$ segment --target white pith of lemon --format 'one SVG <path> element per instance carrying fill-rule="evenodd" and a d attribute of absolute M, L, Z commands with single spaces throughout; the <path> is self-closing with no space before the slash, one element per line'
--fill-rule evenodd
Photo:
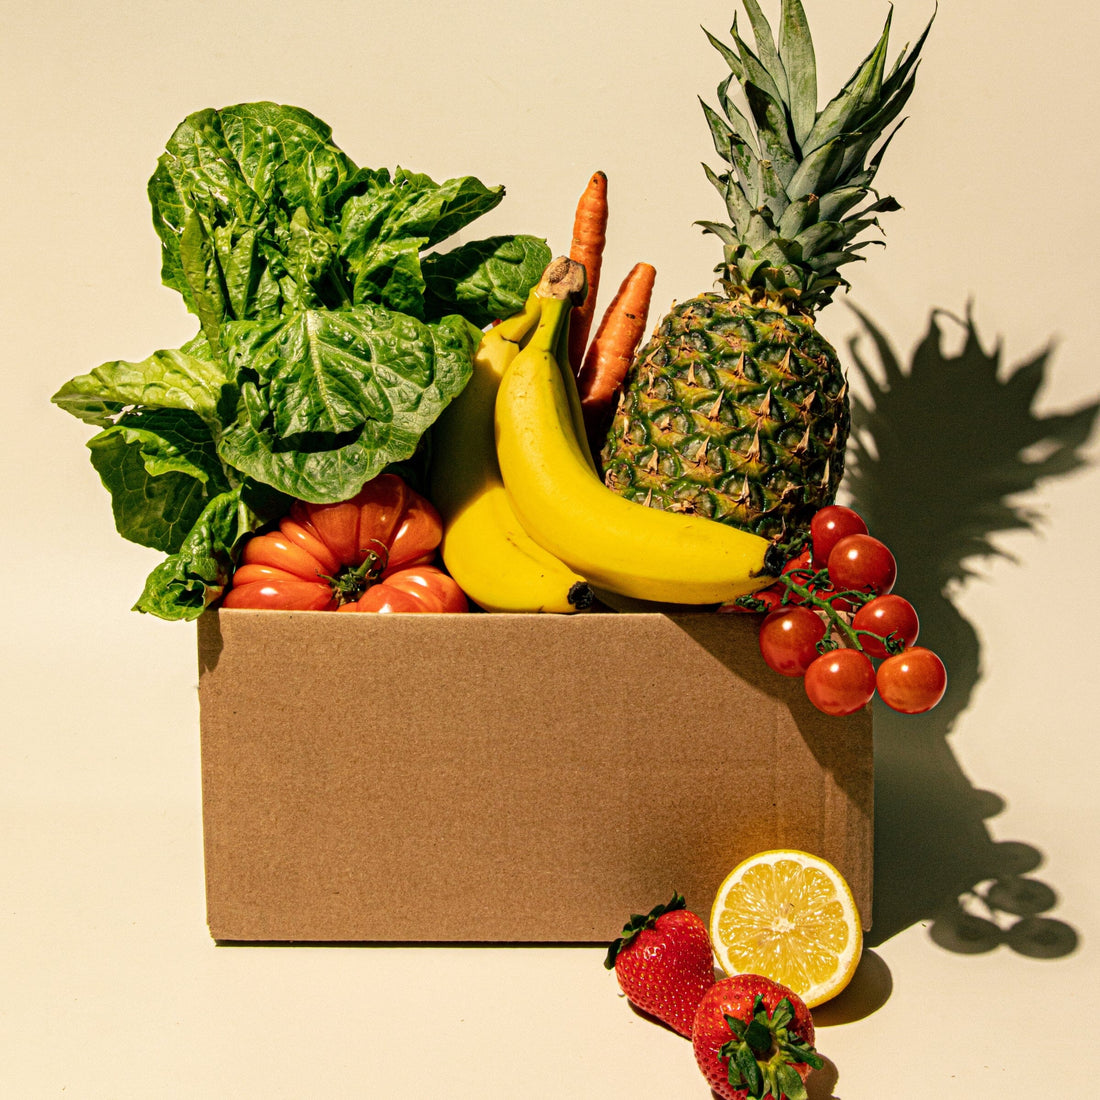
<path fill-rule="evenodd" d="M 860 960 L 862 948 L 862 925 L 852 893 L 844 878 L 831 863 L 813 854 L 792 850 L 777 850 L 754 854 L 732 870 L 718 890 L 711 912 L 710 934 L 717 961 L 727 975 L 750 973 L 761 974 L 794 990 L 810 1009 L 834 997 L 849 983 Z"/>

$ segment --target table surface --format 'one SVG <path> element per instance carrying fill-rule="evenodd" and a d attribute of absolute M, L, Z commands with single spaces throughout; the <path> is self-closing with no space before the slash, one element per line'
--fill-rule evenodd
<path fill-rule="evenodd" d="M 110 358 L 136 359 L 189 338 L 194 326 L 160 278 L 143 186 L 170 130 L 191 109 L 265 97 L 310 107 L 359 163 L 403 165 L 441 178 L 471 172 L 509 189 L 481 232 L 537 232 L 565 251 L 577 193 L 595 167 L 609 172 L 613 199 L 605 282 L 643 258 L 659 267 L 658 305 L 701 289 L 717 256 L 691 219 L 719 216 L 698 162 L 712 154 L 697 103 L 720 78 L 699 27 L 728 28 L 732 6 L 706 2 L 639 13 L 636 5 L 428 4 L 415 35 L 396 5 L 193 2 L 186 12 L 108 2 L 4 7 L 11 56 L 4 72 L 3 186 L 4 478 L 13 499 L 2 539 L 5 691 L 0 780 L 4 878 L 0 1093 L 22 1098 L 570 1097 L 707 1096 L 686 1041 L 631 1012 L 595 946 L 214 946 L 204 925 L 195 630 L 128 611 L 158 555 L 120 540 L 83 446 L 89 431 L 48 404 L 61 382 Z M 1053 21 L 1037 0 L 1021 0 L 1010 22 L 993 0 L 941 4 L 905 128 L 888 153 L 882 179 L 906 208 L 883 217 L 890 243 L 852 273 L 853 292 L 825 312 L 820 325 L 848 362 L 857 400 L 880 409 L 864 477 L 844 489 L 900 556 L 899 590 L 918 603 L 924 640 L 945 655 L 953 679 L 943 707 L 922 719 L 877 716 L 875 922 L 853 986 L 815 1014 L 825 1067 L 809 1080 L 812 1099 L 1025 1098 L 1075 1072 L 1098 969 L 1096 584 L 1081 560 L 1098 532 L 1094 346 L 1077 290 L 1097 240 L 1096 219 L 1080 217 L 1080 178 L 1097 174 L 1097 120 L 1082 107 L 1095 90 L 1096 14 L 1074 0 Z M 816 31 L 822 87 L 841 81 L 878 34 L 886 4 L 806 3 Z M 897 0 L 895 48 L 919 35 L 931 4 Z M 882 355 L 895 355 L 900 371 L 886 384 Z"/>

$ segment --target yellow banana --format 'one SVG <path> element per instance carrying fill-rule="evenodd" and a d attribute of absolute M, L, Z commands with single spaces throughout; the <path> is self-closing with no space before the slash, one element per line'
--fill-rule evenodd
<path fill-rule="evenodd" d="M 542 302 L 532 293 L 522 311 L 486 332 L 475 355 L 473 375 L 465 388 L 445 410 L 433 430 L 433 469 L 430 495 L 445 523 L 440 553 L 448 570 L 472 601 L 489 612 L 570 612 L 589 607 L 593 596 L 585 580 L 534 541 L 515 516 L 501 480 L 493 438 L 494 403 L 501 377 L 520 349 L 520 344 L 536 328 Z"/>
<path fill-rule="evenodd" d="M 698 605 L 720 603 L 767 586 L 776 578 L 765 571 L 770 543 L 761 537 L 700 516 L 658 510 L 627 500 L 605 486 L 593 469 L 586 442 L 577 428 L 568 388 L 574 381 L 557 360 L 556 351 L 571 308 L 565 280 L 559 271 L 556 288 L 545 279 L 535 291 L 542 299 L 538 326 L 505 373 L 496 398 L 495 416 L 498 462 L 515 513 L 536 542 L 584 576 L 598 589 L 642 600 Z"/>

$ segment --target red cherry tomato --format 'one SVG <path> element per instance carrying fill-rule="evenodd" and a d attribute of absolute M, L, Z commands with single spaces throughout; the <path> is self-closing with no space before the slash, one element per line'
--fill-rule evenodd
<path fill-rule="evenodd" d="M 884 543 L 867 534 L 858 533 L 845 536 L 836 543 L 828 558 L 828 570 L 833 586 L 838 590 L 851 589 L 871 592 L 877 595 L 889 593 L 897 577 L 897 565 L 894 556 Z"/>
<path fill-rule="evenodd" d="M 805 674 L 804 685 L 807 696 L 816 708 L 831 716 L 841 716 L 854 713 L 866 705 L 874 695 L 876 683 L 875 669 L 867 655 L 856 649 L 842 648 L 822 654 L 811 663 Z"/>
<path fill-rule="evenodd" d="M 718 606 L 716 610 L 720 613 L 767 613 L 779 606 L 784 594 L 784 587 L 777 583 L 746 596 L 741 597 Z"/>
<path fill-rule="evenodd" d="M 808 584 L 813 568 L 810 548 L 805 548 L 797 555 L 786 562 L 781 571 L 781 578 L 774 586 L 782 592 L 786 592 L 788 603 L 796 604 L 803 602 L 804 597 L 800 594 L 787 587 L 787 583 L 782 578 L 786 578 L 802 585 Z"/>
<path fill-rule="evenodd" d="M 851 509 L 840 505 L 827 505 L 817 511 L 811 519 L 810 529 L 814 565 L 819 568 L 824 567 L 827 563 L 832 549 L 840 539 L 848 535 L 859 533 L 866 534 L 868 530 L 867 525 L 860 515 Z"/>
<path fill-rule="evenodd" d="M 873 658 L 883 658 L 891 655 L 881 640 L 893 634 L 895 641 L 905 648 L 913 645 L 919 633 L 919 619 L 911 603 L 900 596 L 892 593 L 876 597 L 860 608 L 853 617 L 851 625 L 857 631 L 870 631 L 873 636 L 862 635 L 859 640 L 865 652 Z"/>
<path fill-rule="evenodd" d="M 782 568 L 781 573 L 788 574 L 797 571 L 811 570 L 811 552 L 809 548 L 803 548 L 798 554 L 787 561 Z"/>
<path fill-rule="evenodd" d="M 826 626 L 822 618 L 808 608 L 797 606 L 788 606 L 772 611 L 764 620 L 759 631 L 759 644 L 762 656 L 770 668 L 783 675 L 793 677 L 802 676 L 811 663 L 819 656 L 817 645 L 826 634 Z"/>
<path fill-rule="evenodd" d="M 943 663 L 935 653 L 924 647 L 915 646 L 902 653 L 889 657 L 879 666 L 876 677 L 877 689 L 882 700 L 891 708 L 902 713 L 913 714 L 924 713 L 939 703 L 946 691 L 947 677 Z"/>

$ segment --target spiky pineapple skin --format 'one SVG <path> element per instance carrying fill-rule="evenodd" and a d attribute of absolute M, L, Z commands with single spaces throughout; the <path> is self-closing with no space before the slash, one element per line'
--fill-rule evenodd
<path fill-rule="evenodd" d="M 774 539 L 805 529 L 814 511 L 834 500 L 842 477 L 850 419 L 847 381 L 834 348 L 816 329 L 812 316 L 775 297 L 758 295 L 706 293 L 673 306 L 635 358 L 600 456 L 606 484 L 625 498 L 665 510 L 697 513 Z"/>

